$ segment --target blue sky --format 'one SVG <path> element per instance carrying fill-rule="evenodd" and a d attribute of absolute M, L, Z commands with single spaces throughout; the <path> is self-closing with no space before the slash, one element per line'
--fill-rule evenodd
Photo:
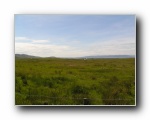
<path fill-rule="evenodd" d="M 26 54 L 44 57 L 54 56 L 59 57 L 78 57 L 82 56 L 101 55 L 135 55 L 136 40 L 135 31 L 135 15 L 15 15 L 15 54 Z"/>

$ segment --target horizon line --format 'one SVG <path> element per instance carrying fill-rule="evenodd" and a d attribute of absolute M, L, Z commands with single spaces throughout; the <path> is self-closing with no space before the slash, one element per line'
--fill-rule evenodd
<path fill-rule="evenodd" d="M 87 56 L 73 57 L 65 57 L 53 56 L 49 56 L 45 57 L 33 55 L 29 54 L 31 55 L 27 54 L 21 54 L 15 53 L 15 55 L 24 55 L 36 57 L 45 58 L 50 58 L 48 57 L 55 58 L 87 58 L 85 57 L 89 58 L 88 57 L 90 58 L 95 57 L 93 58 L 100 57 L 108 57 L 115 56 L 113 57 L 117 56 L 115 57 L 119 56 L 122 56 L 135 57 L 136 55 L 123 54 L 119 55 L 118 54 L 110 55 L 91 55 Z"/>

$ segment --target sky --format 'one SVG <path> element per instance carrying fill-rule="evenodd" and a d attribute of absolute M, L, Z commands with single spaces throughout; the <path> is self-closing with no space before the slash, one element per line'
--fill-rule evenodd
<path fill-rule="evenodd" d="M 58 57 L 80 57 L 84 56 L 107 55 L 135 55 L 136 43 L 136 23 L 134 15 L 51 15 L 29 15 L 19 14 L 15 16 L 15 54 L 25 54 L 43 57 L 49 57 L 53 56 Z"/>

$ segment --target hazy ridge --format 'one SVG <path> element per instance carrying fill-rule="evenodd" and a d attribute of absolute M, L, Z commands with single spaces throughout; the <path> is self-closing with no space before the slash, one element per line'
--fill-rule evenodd
<path fill-rule="evenodd" d="M 86 59 L 91 58 L 135 58 L 135 56 L 133 55 L 96 55 L 94 56 L 90 56 L 76 57 L 66 57 L 67 58 L 77 58 L 75 59 L 88 58 Z M 24 54 L 15 54 L 15 58 L 61 58 L 61 57 L 49 56 L 51 57 L 42 57 L 30 55 Z M 63 58 L 64 58 L 63 56 L 62 59 Z"/>

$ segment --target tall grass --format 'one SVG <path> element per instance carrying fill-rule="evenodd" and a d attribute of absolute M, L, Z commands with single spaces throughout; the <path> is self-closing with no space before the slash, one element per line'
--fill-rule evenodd
<path fill-rule="evenodd" d="M 135 105 L 135 59 L 131 58 L 127 59 L 89 59 L 85 61 L 82 59 L 71 59 L 43 58 L 38 59 L 16 59 L 15 70 L 15 101 L 16 105 L 81 105 L 85 104 L 92 105 Z"/>

